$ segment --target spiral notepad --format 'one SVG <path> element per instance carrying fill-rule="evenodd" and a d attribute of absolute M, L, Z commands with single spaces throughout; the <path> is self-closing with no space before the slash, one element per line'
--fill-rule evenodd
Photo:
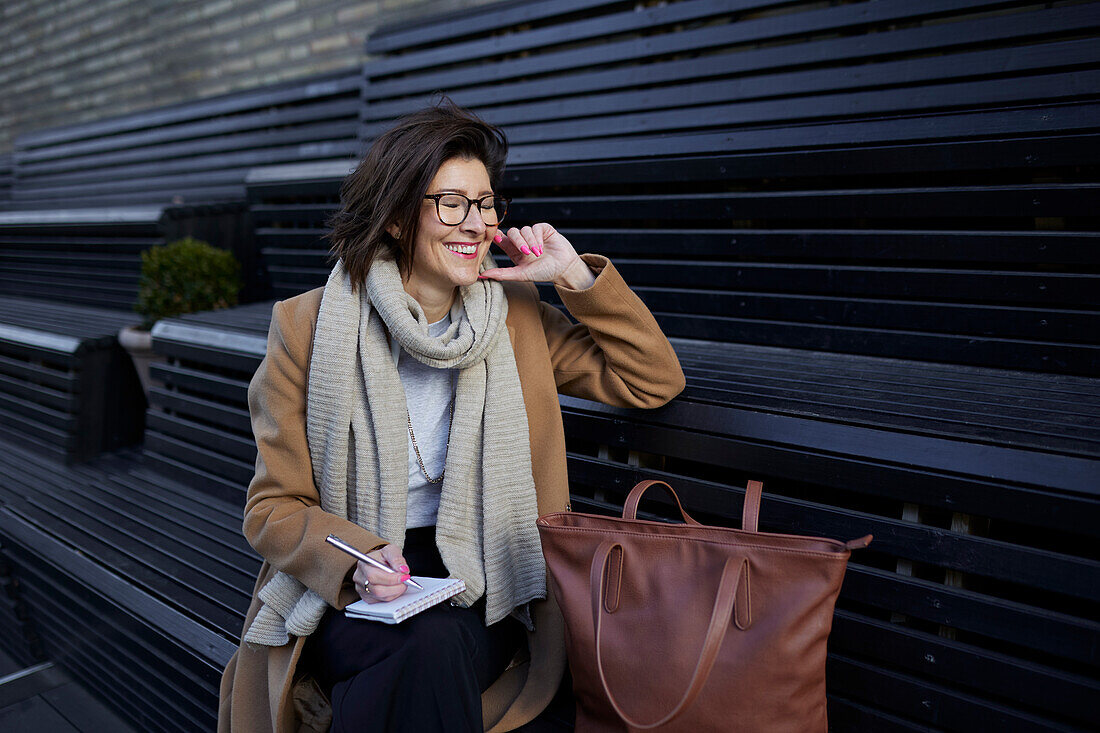
<path fill-rule="evenodd" d="M 395 624 L 465 591 L 465 584 L 462 579 L 413 576 L 423 587 L 423 591 L 407 585 L 405 593 L 393 601 L 388 602 L 370 603 L 360 600 L 348 605 L 345 609 L 345 613 L 348 618 L 359 618 L 378 621 L 389 624 Z"/>

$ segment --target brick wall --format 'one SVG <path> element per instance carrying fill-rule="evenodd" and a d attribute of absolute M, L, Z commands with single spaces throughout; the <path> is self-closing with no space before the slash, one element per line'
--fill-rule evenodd
<path fill-rule="evenodd" d="M 360 65 L 365 59 L 362 42 L 376 26 L 483 4 L 490 0 L 222 0 L 3 0 L 0 4 L 0 153 L 10 150 L 18 133 L 81 122 Z"/>

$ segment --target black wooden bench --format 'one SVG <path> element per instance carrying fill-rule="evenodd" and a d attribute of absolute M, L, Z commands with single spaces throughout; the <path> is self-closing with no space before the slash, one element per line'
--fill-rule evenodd
<path fill-rule="evenodd" d="M 30 443 L 74 461 L 141 440 L 145 401 L 128 355 L 119 346 L 116 336 L 121 328 L 141 323 L 132 308 L 137 298 L 142 251 L 187 234 L 197 235 L 242 219 L 243 207 L 217 204 L 186 207 L 141 206 L 46 210 L 0 211 L 0 322 L 2 362 L 0 366 L 0 409 L 6 418 L 0 425 L 0 434 L 24 437 Z M 263 287 L 258 272 L 247 272 L 246 296 Z M 240 250 L 251 237 L 238 237 Z"/>
<path fill-rule="evenodd" d="M 62 666 L 138 728 L 153 731 L 212 731 L 216 726 L 218 684 L 222 669 L 234 651 L 260 561 L 240 534 L 240 506 L 225 503 L 151 471 L 136 452 L 122 451 L 85 464 L 66 466 L 26 451 L 16 443 L 0 442 L 0 554 L 17 586 L 24 630 L 13 628 L 5 636 L 9 653 L 28 664 L 36 653 Z"/>
<path fill-rule="evenodd" d="M 65 308 L 26 302 L 40 336 L 34 336 L 20 313 L 8 308 L 0 319 L 0 327 L 31 341 L 60 332 L 85 344 L 65 358 L 71 374 L 96 374 L 97 365 L 119 348 L 103 340 L 103 315 L 95 310 L 82 317 L 77 305 L 119 310 L 113 321 L 131 326 L 143 250 L 187 235 L 233 250 L 243 269 L 242 303 L 267 296 L 267 280 L 254 253 L 251 224 L 244 207 L 244 176 L 253 165 L 321 158 L 350 159 L 357 151 L 358 73 L 345 71 L 230 95 L 138 112 L 98 121 L 28 133 L 17 138 L 15 153 L 0 160 L 0 290 L 4 295 L 70 304 Z M 73 426 L 81 444 L 64 448 L 72 458 L 89 457 L 92 446 L 117 447 L 114 439 L 96 436 L 72 399 L 69 413 L 35 413 L 45 423 L 31 431 L 37 441 L 43 431 L 69 430 L 64 440 L 74 444 Z M 112 385 L 106 377 L 82 380 L 80 410 L 108 409 L 99 420 L 123 420 L 93 394 Z M 117 433 L 135 440 L 141 436 L 141 408 L 130 409 L 129 427 Z M 3 381 L 0 387 L 6 405 L 21 401 L 22 382 Z M 90 344 L 95 342 L 104 356 L 91 357 Z M 42 317 L 46 313 L 59 316 L 55 324 Z M 30 342 L 11 348 L 34 348 Z M 14 421 L 6 430 L 20 430 Z"/>
<path fill-rule="evenodd" d="M 829 662 L 829 717 L 837 731 L 1086 730 L 1095 725 L 1100 564 L 1096 555 L 1100 429 L 1097 356 L 1096 243 L 1098 3 L 1040 7 L 1022 2 L 859 2 L 827 7 L 762 1 L 635 3 L 577 0 L 506 4 L 473 16 L 382 29 L 369 41 L 360 135 L 363 145 L 395 116 L 422 105 L 437 88 L 506 126 L 514 145 L 506 181 L 514 221 L 552 220 L 580 249 L 609 254 L 672 336 L 689 380 L 684 395 L 657 412 L 622 411 L 563 397 L 574 508 L 613 513 L 638 477 L 665 476 L 704 521 L 735 525 L 745 479 L 765 479 L 762 529 L 847 538 L 874 531 L 877 542 L 854 558 L 835 616 Z M 254 467 L 244 391 L 262 352 L 271 305 L 173 319 L 157 328 L 157 348 L 170 357 L 150 410 L 146 459 L 159 475 L 238 506 Z M 322 222 L 335 207 L 346 160 L 250 173 L 249 200 L 277 298 L 323 284 L 327 269 Z M 568 721 L 568 697 L 561 697 L 545 719 Z M 204 608 L 201 598 L 176 598 L 176 611 Z M 201 660 L 200 646 L 185 642 L 178 653 Z M 665 517 L 658 502 L 643 508 Z"/>
<path fill-rule="evenodd" d="M 651 412 L 625 411 L 563 397 L 574 509 L 615 513 L 630 487 L 643 477 L 664 476 L 680 490 L 690 511 L 709 522 L 736 525 L 741 487 L 749 477 L 767 476 L 769 483 L 761 519 L 764 530 L 843 537 L 873 531 L 877 542 L 854 561 L 840 601 L 830 658 L 830 707 L 835 730 L 920 730 L 933 722 L 950 731 L 987 718 L 1012 731 L 1046 726 L 1073 731 L 1090 720 L 1097 691 L 1093 638 L 1100 628 L 1088 610 L 1095 605 L 1097 561 L 1081 555 L 1081 539 L 1095 536 L 1100 502 L 1088 494 L 1091 459 L 1081 449 L 1098 429 L 1084 431 L 1066 413 L 1067 395 L 1097 415 L 1100 382 L 1078 377 L 1053 377 L 1038 394 L 1030 374 L 971 367 L 933 367 L 908 361 L 673 339 L 689 380 L 685 393 L 667 407 Z M 149 420 L 147 450 L 159 469 L 202 489 L 238 497 L 253 468 L 244 391 L 259 354 L 244 360 L 266 331 L 269 303 L 164 322 L 162 350 L 174 357 L 160 372 L 168 393 L 185 392 L 185 397 L 156 400 L 164 417 Z M 983 405 L 987 424 L 946 420 L 948 395 Z M 212 408 L 221 411 L 218 429 L 204 429 Z M 559 701 L 552 718 L 568 717 L 567 702 Z M 777 389 L 762 395 L 760 371 Z M 1036 423 L 1048 426 L 1042 437 L 1027 433 Z M 156 437 L 157 429 L 192 438 Z"/>
<path fill-rule="evenodd" d="M 355 136 L 359 81 L 355 71 L 349 70 L 122 115 L 97 121 L 25 133 L 15 139 L 13 206 L 32 208 L 67 206 L 75 199 L 90 205 L 196 203 L 243 200 L 245 174 L 254 166 L 314 159 L 354 157 L 358 151 Z"/>
<path fill-rule="evenodd" d="M 380 29 L 370 40 L 360 135 L 364 142 L 441 91 L 507 129 L 512 146 L 506 178 L 513 222 L 552 221 L 582 250 L 609 254 L 673 338 L 689 376 L 686 394 L 658 413 L 625 413 L 565 399 L 575 506 L 613 512 L 637 477 L 664 474 L 685 491 L 687 504 L 712 521 L 737 525 L 738 488 L 750 477 L 766 480 L 765 528 L 846 537 L 873 530 L 880 541 L 855 559 L 840 602 L 830 664 L 830 705 L 836 730 L 1086 729 L 1095 719 L 1089 699 L 1098 692 L 1096 511 L 1100 469 L 1100 313 L 1095 200 L 1100 170 L 1099 4 L 1044 7 L 1008 2 L 905 3 L 888 1 L 824 7 L 773 2 L 541 3 L 502 5 L 475 18 Z M 323 284 L 328 267 L 321 223 L 337 203 L 338 181 L 306 169 L 250 179 L 250 200 L 277 298 Z"/>
<path fill-rule="evenodd" d="M 135 314 L 83 306 L 0 296 L 0 436 L 34 447 L 64 461 L 79 461 L 141 440 L 145 400 L 130 358 L 118 344 L 117 333 L 122 327 L 136 325 L 140 320 Z"/>

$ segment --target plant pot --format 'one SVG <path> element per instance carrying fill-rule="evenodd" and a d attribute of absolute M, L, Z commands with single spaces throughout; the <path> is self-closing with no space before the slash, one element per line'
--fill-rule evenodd
<path fill-rule="evenodd" d="M 123 348 L 129 353 L 148 401 L 151 381 L 150 372 L 150 365 L 153 361 L 164 362 L 165 358 L 156 354 L 153 350 L 151 332 L 131 326 L 121 329 L 118 335 L 118 339 Z"/>

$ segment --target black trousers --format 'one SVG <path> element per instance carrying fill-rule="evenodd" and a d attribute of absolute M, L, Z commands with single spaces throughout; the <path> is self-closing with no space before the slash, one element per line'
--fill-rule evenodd
<path fill-rule="evenodd" d="M 484 622 L 484 600 L 467 609 L 443 603 L 395 625 L 350 618 L 331 607 L 307 642 L 302 661 L 329 696 L 333 710 L 332 733 L 377 731 L 386 733 L 446 731 L 483 731 L 480 694 L 501 674 L 525 638 L 522 624 L 509 617 L 487 628 Z M 436 548 L 434 527 L 408 530 L 403 553 L 413 574 L 440 577 L 448 574 Z"/>

